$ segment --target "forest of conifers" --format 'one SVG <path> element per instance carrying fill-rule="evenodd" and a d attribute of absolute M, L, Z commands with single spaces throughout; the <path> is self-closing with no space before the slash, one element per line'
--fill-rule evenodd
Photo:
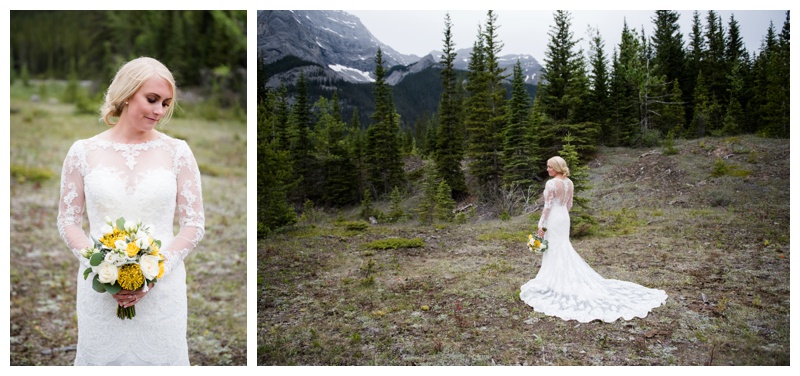
<path fill-rule="evenodd" d="M 441 79 L 442 90 L 437 111 L 430 119 L 399 119 L 393 103 L 391 87 L 383 80 L 386 72 L 379 49 L 373 87 L 375 107 L 370 124 L 361 124 L 356 113 L 345 124 L 337 93 L 310 104 L 305 76 L 300 78 L 293 98 L 287 97 L 285 89 L 258 90 L 258 214 L 259 236 L 297 221 L 297 209 L 310 205 L 342 208 L 410 190 L 409 180 L 418 178 L 404 173 L 404 159 L 412 155 L 429 162 L 434 180 L 424 179 L 449 191 L 452 199 L 471 197 L 490 205 L 512 187 L 527 188 L 544 176 L 544 162 L 551 156 L 561 154 L 572 168 L 577 195 L 585 181 L 582 164 L 591 159 L 599 145 L 628 147 L 667 145 L 675 139 L 748 133 L 768 137 L 789 137 L 789 11 L 781 28 L 771 24 L 757 53 L 749 55 L 742 41 L 737 19 L 723 20 L 715 11 L 695 12 L 686 40 L 678 25 L 678 12 L 664 10 L 653 13 L 654 33 L 648 36 L 624 25 L 620 44 L 609 49 L 598 32 L 585 56 L 578 50 L 569 12 L 556 11 L 550 29 L 541 78 L 535 98 L 528 96 L 520 69 L 500 71 L 497 61 L 502 42 L 496 31 L 501 23 L 491 10 L 475 39 L 469 69 L 462 81 L 453 68 L 454 50 L 451 38 L 449 16 L 445 17 Z M 510 96 L 503 85 L 511 84 Z"/>
<path fill-rule="evenodd" d="M 96 91 L 101 92 L 122 64 L 138 56 L 148 56 L 158 59 L 172 71 L 180 87 L 202 87 L 234 94 L 242 106 L 246 105 L 246 54 L 247 48 L 246 31 L 247 11 L 153 11 L 11 11 L 11 29 L 10 42 L 12 79 L 63 79 L 91 80 L 97 82 L 99 86 Z"/>

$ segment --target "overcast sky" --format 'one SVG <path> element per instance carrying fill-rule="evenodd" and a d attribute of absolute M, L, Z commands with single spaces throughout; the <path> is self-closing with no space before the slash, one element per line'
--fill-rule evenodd
<path fill-rule="evenodd" d="M 445 10 L 345 10 L 359 18 L 374 36 L 400 53 L 423 56 L 434 50 L 442 50 Z M 495 10 L 500 27 L 497 33 L 504 46 L 501 54 L 531 54 L 542 64 L 549 37 L 548 33 L 553 23 L 554 10 Z M 654 10 L 602 10 L 598 11 L 572 10 L 572 31 L 575 39 L 584 38 L 583 48 L 588 50 L 589 35 L 587 31 L 589 27 L 598 28 L 605 43 L 605 51 L 609 58 L 614 48 L 619 46 L 623 25 L 626 20 L 629 27 L 640 32 L 643 26 L 648 37 L 652 35 Z M 714 10 L 721 17 L 726 31 L 732 13 L 738 23 L 745 46 L 750 52 L 758 51 L 772 21 L 778 33 L 785 19 L 785 10 Z M 487 10 L 451 10 L 452 33 L 456 49 L 472 47 L 477 35 L 478 25 L 486 25 Z M 679 25 L 686 45 L 691 31 L 693 10 L 681 11 Z M 701 24 L 705 28 L 708 11 L 699 9 Z"/>

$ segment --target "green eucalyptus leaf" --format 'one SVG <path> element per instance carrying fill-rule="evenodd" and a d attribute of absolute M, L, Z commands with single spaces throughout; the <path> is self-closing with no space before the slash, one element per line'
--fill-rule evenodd
<path fill-rule="evenodd" d="M 121 217 L 116 220 L 116 225 L 117 229 L 122 230 L 120 231 L 124 230 L 124 226 L 125 220 L 123 217 Z"/>
<path fill-rule="evenodd" d="M 113 295 L 119 293 L 122 289 L 120 285 L 118 284 L 105 284 L 105 288 L 107 292 Z"/>
<path fill-rule="evenodd" d="M 91 273 L 92 272 L 92 268 L 86 268 L 83 273 L 84 279 L 86 280 Z"/>
<path fill-rule="evenodd" d="M 93 254 L 90 259 L 90 265 L 93 266 L 99 266 L 103 260 L 104 259 L 104 255 L 102 252 L 98 252 Z"/>
<path fill-rule="evenodd" d="M 92 286 L 94 290 L 101 293 L 106 292 L 106 288 L 104 284 L 99 281 L 99 276 L 97 275 L 96 274 L 93 280 Z"/>

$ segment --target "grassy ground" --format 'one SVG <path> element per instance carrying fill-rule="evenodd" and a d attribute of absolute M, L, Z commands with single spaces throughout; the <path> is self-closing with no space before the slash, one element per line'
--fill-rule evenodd
<path fill-rule="evenodd" d="M 73 360 L 77 333 L 75 306 L 76 261 L 59 236 L 56 226 L 61 167 L 69 147 L 75 140 L 92 136 L 106 129 L 93 114 L 75 114 L 75 106 L 57 103 L 46 98 L 35 104 L 27 98 L 40 90 L 13 85 L 11 89 L 10 143 L 11 183 L 10 283 L 10 345 L 11 365 L 71 365 Z M 246 126 L 244 122 L 223 120 L 209 121 L 189 117 L 191 107 L 187 104 L 186 115 L 171 120 L 161 131 L 188 142 L 201 168 L 206 226 L 205 238 L 186 260 L 188 293 L 188 339 L 191 363 L 195 365 L 246 365 Z M 59 85 L 53 84 L 46 91 L 58 99 Z"/>
<path fill-rule="evenodd" d="M 588 194 L 598 226 L 594 234 L 573 240 L 575 248 L 600 275 L 666 290 L 669 296 L 666 304 L 653 310 L 646 318 L 610 323 L 564 321 L 535 312 L 518 298 L 519 286 L 536 275 L 541 258 L 526 251 L 527 236 L 535 227 L 539 213 L 518 215 L 507 221 L 473 218 L 465 224 L 422 226 L 414 221 L 398 224 L 377 224 L 362 230 L 334 224 L 338 214 L 318 212 L 309 220 L 258 243 L 258 365 L 789 365 L 789 141 L 742 136 L 734 138 L 707 138 L 677 142 L 678 154 L 666 155 L 659 149 L 602 148 L 589 167 L 593 188 Z M 424 247 L 380 250 L 367 247 L 370 242 L 394 237 L 423 239 Z M 348 220 L 356 220 L 357 208 L 341 214 Z"/>

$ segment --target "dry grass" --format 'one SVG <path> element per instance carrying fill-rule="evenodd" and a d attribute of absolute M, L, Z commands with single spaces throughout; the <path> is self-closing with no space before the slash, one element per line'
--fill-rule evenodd
<path fill-rule="evenodd" d="M 23 166 L 22 172 L 42 169 L 52 172 L 53 178 L 38 181 L 11 179 L 10 285 L 10 343 L 11 365 L 69 365 L 73 363 L 77 331 L 75 311 L 75 292 L 77 280 L 77 263 L 60 238 L 56 226 L 56 220 L 61 168 L 66 153 L 74 140 L 89 137 L 104 130 L 93 115 L 75 115 L 72 106 L 48 102 L 32 103 L 25 99 L 31 95 L 23 88 L 12 85 L 11 118 L 11 164 Z M 197 365 L 246 365 L 246 154 L 246 127 L 244 123 L 225 121 L 210 122 L 191 118 L 172 119 L 163 131 L 188 142 L 198 162 L 217 172 L 212 176 L 203 171 L 203 193 L 206 222 L 206 237 L 186 260 L 189 310 L 188 337 L 191 364 Z"/>
<path fill-rule="evenodd" d="M 590 169 L 594 187 L 588 195 L 599 226 L 594 235 L 573 240 L 574 248 L 604 277 L 626 280 L 666 290 L 670 299 L 645 318 L 611 323 L 566 321 L 536 313 L 518 298 L 519 286 L 537 274 L 541 258 L 528 252 L 525 243 L 539 216 L 520 215 L 509 221 L 473 220 L 464 225 L 422 226 L 412 223 L 370 226 L 366 231 L 352 232 L 333 225 L 333 214 L 273 235 L 258 244 L 258 365 L 789 365 L 789 142 L 744 136 L 734 139 L 706 139 L 677 142 L 678 155 L 644 154 L 651 149 L 601 148 Z M 369 250 L 363 245 L 386 238 L 422 238 L 423 248 Z M 752 172 L 747 176 L 711 176 L 716 159 L 726 157 L 725 164 Z M 355 219 L 357 208 L 345 213 L 346 219 Z"/>

